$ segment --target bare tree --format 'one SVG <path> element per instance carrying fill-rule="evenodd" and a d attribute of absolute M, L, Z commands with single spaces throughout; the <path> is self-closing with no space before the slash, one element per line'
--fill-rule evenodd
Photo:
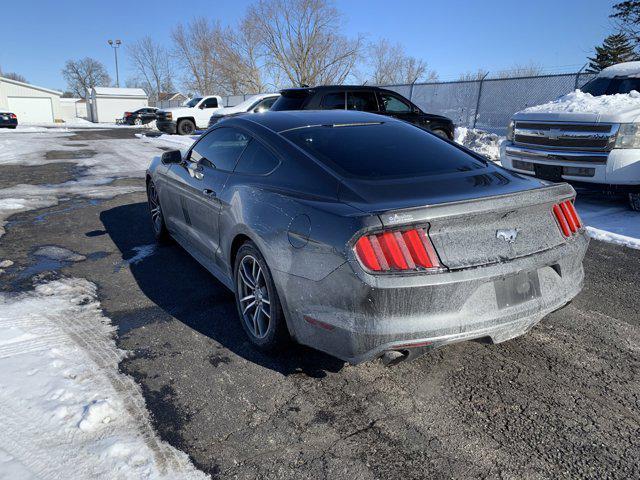
<path fill-rule="evenodd" d="M 165 48 L 150 37 L 151 36 L 147 36 L 130 45 L 127 49 L 127 52 L 132 64 L 133 69 L 136 74 L 136 83 L 141 84 L 151 100 L 157 101 L 161 92 L 173 89 L 173 71 L 170 62 L 170 58 Z"/>
<path fill-rule="evenodd" d="M 3 72 L 1 68 L 0 69 L 0 76 L 6 78 L 24 83 L 29 83 L 26 78 L 22 75 L 15 72 Z"/>
<path fill-rule="evenodd" d="M 502 78 L 500 79 L 510 78 L 525 77 L 541 75 L 544 70 L 542 66 L 534 62 L 527 64 L 514 64 L 511 68 L 498 71 L 495 75 L 496 78 Z"/>
<path fill-rule="evenodd" d="M 489 72 L 485 70 L 480 68 L 475 72 L 467 72 L 462 74 L 458 77 L 458 81 L 477 81 L 481 80 L 487 76 Z"/>
<path fill-rule="evenodd" d="M 220 79 L 218 68 L 219 61 L 217 47 L 221 37 L 221 27 L 201 17 L 195 19 L 185 26 L 180 24 L 171 34 L 174 45 L 174 54 L 186 72 L 184 84 L 187 89 L 195 91 L 201 94 L 212 94 L 219 91 Z"/>
<path fill-rule="evenodd" d="M 81 98 L 86 99 L 91 88 L 98 86 L 107 86 L 111 84 L 111 80 L 103 64 L 97 60 L 86 56 L 84 59 L 76 60 L 68 60 L 62 73 L 67 83 L 68 89 Z"/>
<path fill-rule="evenodd" d="M 245 20 L 255 27 L 256 37 L 266 56 L 266 63 L 274 69 L 274 75 L 281 74 L 287 83 L 295 85 L 307 84 L 312 85 L 332 83 L 342 83 L 351 73 L 363 47 L 363 37 L 351 39 L 341 34 L 342 17 L 328 0 L 261 0 L 249 7 Z"/>
<path fill-rule="evenodd" d="M 436 72 L 428 69 L 427 63 L 423 60 L 407 55 L 403 46 L 398 43 L 394 45 L 390 43 L 387 39 L 381 39 L 377 42 L 369 45 L 368 49 L 369 65 L 371 69 L 371 75 L 370 79 L 371 83 L 378 85 L 404 84 L 418 81 L 435 80 L 438 76 Z"/>
<path fill-rule="evenodd" d="M 230 94 L 255 93 L 266 91 L 269 87 L 266 82 L 266 78 L 269 74 L 269 68 L 267 56 L 260 44 L 259 33 L 254 24 L 245 17 L 237 29 L 228 28 L 221 31 L 220 40 L 216 46 L 220 76 L 226 92 Z"/>

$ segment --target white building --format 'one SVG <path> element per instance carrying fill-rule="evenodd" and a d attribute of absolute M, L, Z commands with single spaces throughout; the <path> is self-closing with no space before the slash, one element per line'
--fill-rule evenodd
<path fill-rule="evenodd" d="M 119 119 L 123 118 L 125 111 L 133 111 L 148 106 L 148 98 L 143 89 L 136 88 L 93 87 L 88 100 L 87 111 L 89 120 L 95 123 L 112 123 Z"/>
<path fill-rule="evenodd" d="M 61 113 L 60 100 L 62 92 L 57 91 L 21 82 L 3 77 L 0 77 L 0 109 L 4 109 L 16 114 L 20 124 L 29 123 L 52 123 L 56 120 L 62 120 L 64 119 Z"/>

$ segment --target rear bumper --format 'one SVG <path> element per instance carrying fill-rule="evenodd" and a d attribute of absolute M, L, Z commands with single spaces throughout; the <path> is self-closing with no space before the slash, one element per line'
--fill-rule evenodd
<path fill-rule="evenodd" d="M 0 120 L 0 128 L 4 127 L 9 128 L 13 128 L 17 126 L 19 124 L 18 123 L 17 119 L 11 119 L 7 120 Z"/>
<path fill-rule="evenodd" d="M 385 276 L 384 281 L 369 281 L 354 273 L 356 266 L 346 263 L 318 283 L 281 272 L 273 272 L 291 332 L 298 341 L 352 363 L 357 363 L 378 357 L 388 350 L 411 349 L 411 344 L 429 344 L 425 348 L 432 348 L 460 341 L 481 338 L 497 343 L 519 336 L 527 331 L 545 316 L 565 305 L 580 292 L 583 282 L 582 262 L 589 240 L 583 233 L 568 240 L 556 248 L 511 261 L 476 268 L 429 275 L 397 276 Z M 495 282 L 523 271 L 538 273 L 541 294 L 536 298 L 511 306 L 498 305 Z"/>
<path fill-rule="evenodd" d="M 502 166 L 510 170 L 530 175 L 534 175 L 532 171 L 514 167 L 514 160 L 534 164 L 539 164 L 591 169 L 593 176 L 580 176 L 563 174 L 561 178 L 569 182 L 579 184 L 593 184 L 601 186 L 630 186 L 632 191 L 636 187 L 640 187 L 640 149 L 614 149 L 608 152 L 601 152 L 597 153 L 573 151 L 560 151 L 526 148 L 515 145 L 511 142 L 502 142 L 500 155 Z"/>
<path fill-rule="evenodd" d="M 177 125 L 175 121 L 169 120 L 157 120 L 156 123 L 157 129 L 165 133 L 171 134 L 175 134 L 177 130 Z"/>

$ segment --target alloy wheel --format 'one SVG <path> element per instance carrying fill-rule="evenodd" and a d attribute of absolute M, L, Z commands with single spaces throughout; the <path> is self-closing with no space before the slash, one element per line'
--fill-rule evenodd
<path fill-rule="evenodd" d="M 246 255 L 239 263 L 237 275 L 237 284 L 241 314 L 247 328 L 256 338 L 263 338 L 267 335 L 271 318 L 271 304 L 263 270 L 256 258 L 251 255 Z"/>
<path fill-rule="evenodd" d="M 158 196 L 157 191 L 154 184 L 150 182 L 149 187 L 148 199 L 150 212 L 153 225 L 155 232 L 159 234 L 162 229 L 162 214 L 159 200 Z"/>

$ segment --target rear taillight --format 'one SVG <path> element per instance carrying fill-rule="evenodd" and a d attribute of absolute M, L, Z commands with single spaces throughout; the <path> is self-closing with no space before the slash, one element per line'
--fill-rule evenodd
<path fill-rule="evenodd" d="M 124 116 L 127 117 L 131 116 L 133 114 L 130 112 L 125 112 Z"/>
<path fill-rule="evenodd" d="M 377 272 L 422 271 L 439 271 L 443 269 L 437 254 L 428 236 L 426 228 L 420 228 L 382 231 L 362 236 L 356 243 L 354 248 L 356 256 L 364 268 L 370 271 Z"/>
<path fill-rule="evenodd" d="M 568 200 L 561 203 L 554 205 L 552 210 L 560 230 L 564 237 L 568 238 L 577 233 L 582 226 L 580 219 L 571 200 Z"/>
<path fill-rule="evenodd" d="M 12 113 L 8 116 L 12 119 L 16 119 L 18 117 L 14 114 Z"/>

